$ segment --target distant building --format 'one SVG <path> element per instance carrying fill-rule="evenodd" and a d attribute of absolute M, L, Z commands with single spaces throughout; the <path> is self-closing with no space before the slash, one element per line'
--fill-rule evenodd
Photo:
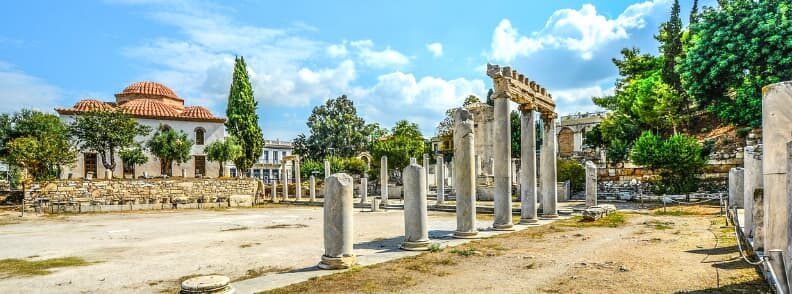
<path fill-rule="evenodd" d="M 148 126 L 155 130 L 160 127 L 183 131 L 194 144 L 190 152 L 190 158 L 187 162 L 180 164 L 174 162 L 172 168 L 173 176 L 180 176 L 184 168 L 188 177 L 210 176 L 216 178 L 219 174 L 219 163 L 208 161 L 204 152 L 205 146 L 217 140 L 222 140 L 225 132 L 224 118 L 214 116 L 207 108 L 200 106 L 185 106 L 184 100 L 176 95 L 174 91 L 159 83 L 147 81 L 131 84 L 115 96 L 115 102 L 107 102 L 91 99 L 80 100 L 74 106 L 54 109 L 65 123 L 73 122 L 75 117 L 92 110 L 109 110 L 120 109 L 135 118 L 138 123 Z M 77 157 L 76 163 L 63 169 L 62 177 L 81 178 L 91 177 L 104 179 L 105 169 L 98 154 L 91 152 L 81 152 Z M 147 163 L 134 167 L 123 164 L 119 156 L 115 158 L 117 164 L 113 172 L 114 176 L 119 177 L 123 174 L 129 176 L 140 177 L 144 175 L 157 176 L 165 173 L 166 167 L 152 154 L 148 153 L 149 159 Z M 147 141 L 154 132 L 147 137 L 137 137 L 136 141 Z"/>
<path fill-rule="evenodd" d="M 249 176 L 261 179 L 268 183 L 275 181 L 281 181 L 282 177 L 281 170 L 284 157 L 292 155 L 293 151 L 293 145 L 291 141 L 269 140 L 265 140 L 262 154 L 257 163 L 255 163 L 248 173 Z M 293 162 L 289 161 L 286 165 L 287 170 L 291 171 Z M 290 172 L 288 178 L 290 182 L 293 182 L 294 176 L 293 172 Z"/>
<path fill-rule="evenodd" d="M 607 115 L 607 112 L 593 112 L 589 113 L 580 113 L 562 116 L 559 119 L 556 126 L 558 142 L 558 156 L 562 158 L 581 158 L 585 157 L 590 159 L 597 158 L 598 154 L 596 150 L 587 150 L 583 144 L 586 133 L 602 122 Z"/>

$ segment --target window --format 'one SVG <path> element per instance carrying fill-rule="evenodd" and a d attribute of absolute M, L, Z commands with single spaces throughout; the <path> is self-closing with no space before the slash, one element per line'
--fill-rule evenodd
<path fill-rule="evenodd" d="M 269 151 L 265 151 L 267 150 L 263 151 L 263 160 L 265 163 L 269 161 Z"/>
<path fill-rule="evenodd" d="M 199 127 L 195 129 L 195 144 L 198 145 L 204 145 L 204 141 L 205 131 L 204 129 Z"/>
<path fill-rule="evenodd" d="M 232 167 L 229 169 L 230 177 L 235 177 L 233 178 L 237 177 L 237 169 L 234 167 Z"/>
<path fill-rule="evenodd" d="M 274 163 L 278 163 L 279 159 L 279 153 L 276 151 L 274 151 L 273 154 L 273 161 Z"/>
<path fill-rule="evenodd" d="M 88 178 L 89 173 L 93 178 L 97 178 L 97 173 L 98 165 L 97 154 L 95 153 L 85 153 L 84 156 L 84 171 L 85 173 L 83 177 Z"/>
<path fill-rule="evenodd" d="M 206 160 L 205 156 L 194 156 L 194 166 L 195 170 L 194 172 L 196 177 L 205 176 L 206 174 Z"/>
<path fill-rule="evenodd" d="M 286 151 L 282 151 L 282 157 L 286 157 L 287 156 L 287 152 Z"/>

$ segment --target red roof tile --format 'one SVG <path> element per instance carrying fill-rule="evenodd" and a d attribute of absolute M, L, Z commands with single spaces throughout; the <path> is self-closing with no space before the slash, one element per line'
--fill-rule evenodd
<path fill-rule="evenodd" d="M 183 99 L 179 98 L 173 90 L 162 84 L 156 82 L 148 81 L 141 82 L 137 82 L 133 83 L 128 86 L 120 93 L 115 94 L 119 96 L 130 95 L 154 95 L 161 96 L 183 101 Z"/>

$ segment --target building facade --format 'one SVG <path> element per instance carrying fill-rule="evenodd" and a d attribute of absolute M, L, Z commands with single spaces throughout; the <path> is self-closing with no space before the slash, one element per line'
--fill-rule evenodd
<path fill-rule="evenodd" d="M 586 133 L 602 122 L 608 114 L 605 112 L 593 112 L 589 113 L 580 113 L 562 116 L 559 119 L 556 127 L 557 131 L 558 145 L 558 156 L 562 158 L 582 158 L 597 159 L 599 155 L 599 151 L 594 149 L 588 148 L 583 144 Z"/>
<path fill-rule="evenodd" d="M 209 162 L 203 149 L 209 144 L 224 138 L 225 133 L 224 118 L 214 116 L 207 108 L 200 106 L 185 106 L 184 100 L 176 95 L 174 91 L 159 83 L 147 81 L 131 84 L 115 96 L 115 102 L 107 102 L 91 99 L 80 100 L 72 107 L 55 109 L 66 124 L 72 123 L 76 117 L 86 112 L 98 110 L 121 110 L 131 116 L 140 124 L 151 127 L 153 131 L 147 136 L 134 138 L 138 142 L 143 143 L 151 138 L 158 128 L 168 128 L 186 133 L 188 138 L 193 142 L 188 161 L 180 164 L 174 162 L 171 167 L 174 176 L 181 176 L 183 172 L 188 177 L 219 177 L 219 162 Z M 77 157 L 76 163 L 62 170 L 62 178 L 105 178 L 105 169 L 98 154 L 91 152 L 81 152 Z M 111 173 L 116 177 L 124 176 L 137 178 L 147 176 L 153 177 L 165 174 L 166 167 L 152 153 L 146 152 L 149 158 L 147 163 L 133 167 L 123 164 L 119 156 L 115 155 L 116 167 Z"/>
<path fill-rule="evenodd" d="M 262 154 L 258 161 L 249 171 L 249 176 L 256 178 L 261 179 L 267 183 L 271 183 L 275 181 L 281 182 L 283 178 L 283 168 L 284 158 L 293 154 L 293 145 L 291 141 L 271 140 L 265 140 Z M 287 177 L 290 183 L 294 181 L 294 163 L 291 161 L 286 161 L 285 164 L 286 171 L 288 175 Z"/>

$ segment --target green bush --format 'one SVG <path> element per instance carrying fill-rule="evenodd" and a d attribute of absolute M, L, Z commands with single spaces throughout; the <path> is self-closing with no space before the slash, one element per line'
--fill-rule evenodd
<path fill-rule="evenodd" d="M 665 140 L 649 131 L 645 131 L 634 143 L 631 151 L 630 157 L 634 163 L 658 171 L 661 178 L 659 190 L 671 193 L 685 193 L 695 191 L 698 187 L 699 180 L 697 176 L 701 173 L 706 162 L 702 147 L 695 138 L 683 134 L 674 135 Z"/>
<path fill-rule="evenodd" d="M 751 131 L 753 129 L 750 127 L 744 127 L 736 130 L 736 136 L 740 138 L 746 138 Z"/>
<path fill-rule="evenodd" d="M 570 181 L 570 185 L 572 192 L 583 191 L 585 187 L 585 169 L 582 164 L 578 163 L 577 161 L 565 159 L 559 159 L 557 162 L 557 180 L 560 182 Z"/>

